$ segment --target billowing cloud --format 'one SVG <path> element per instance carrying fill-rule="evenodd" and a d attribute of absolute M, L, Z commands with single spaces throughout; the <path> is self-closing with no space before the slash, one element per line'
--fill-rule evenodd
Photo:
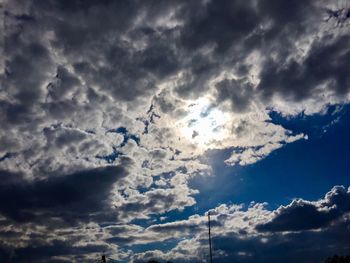
<path fill-rule="evenodd" d="M 262 160 L 276 150 L 296 141 L 308 139 L 308 135 L 290 130 L 271 120 L 271 111 L 287 116 L 319 114 L 332 105 L 349 103 L 349 41 L 347 12 L 335 16 L 338 6 L 323 0 L 283 2 L 277 1 L 149 1 L 13 0 L 1 4 L 0 47 L 2 52 L 0 70 L 0 197 L 5 201 L 0 206 L 1 259 L 22 261 L 25 255 L 32 255 L 29 261 L 38 262 L 48 260 L 64 262 L 93 260 L 102 251 L 108 251 L 120 259 L 137 261 L 143 257 L 132 253 L 132 244 L 146 244 L 168 240 L 167 231 L 177 238 L 186 237 L 166 257 L 182 260 L 185 254 L 192 254 L 192 262 L 198 259 L 204 245 L 205 217 L 194 214 L 187 220 L 159 224 L 158 218 L 167 218 L 167 213 L 181 212 L 195 205 L 199 191 L 190 186 L 191 179 L 201 176 L 215 176 L 205 153 L 212 150 L 231 152 L 223 163 L 232 166 L 247 166 Z M 271 213 L 260 203 L 245 210 L 239 206 L 222 205 L 218 207 L 213 223 L 236 232 L 249 233 L 249 242 L 258 241 L 257 236 L 276 235 L 276 246 L 282 232 L 325 228 L 344 217 L 349 208 L 337 196 L 347 196 L 348 192 L 338 186 L 323 201 L 311 202 L 300 199 Z M 294 223 L 300 213 L 312 217 L 314 222 Z M 164 251 L 145 252 L 145 256 L 164 257 Z M 243 257 L 253 254 L 242 250 L 234 253 Z M 242 238 L 237 234 L 232 243 Z M 230 253 L 222 249 L 222 256 Z"/>
<path fill-rule="evenodd" d="M 321 228 L 328 225 L 335 220 L 339 219 L 350 211 L 350 189 L 346 190 L 343 186 L 336 186 L 331 191 L 326 194 L 325 198 L 315 202 L 311 202 L 300 199 L 299 200 L 295 200 L 287 206 L 278 208 L 274 216 L 271 221 L 257 226 L 258 231 L 295 231 Z"/>
<path fill-rule="evenodd" d="M 349 232 L 349 191 L 342 186 L 337 186 L 327 193 L 324 198 L 316 201 L 303 200 L 303 206 L 300 200 L 296 199 L 286 206 L 282 206 L 272 211 L 267 208 L 267 204 L 252 203 L 249 207 L 238 205 L 221 205 L 210 211 L 212 220 L 213 251 L 214 259 L 221 262 L 231 262 L 235 260 L 239 262 L 263 262 L 278 260 L 283 260 L 287 262 L 310 262 L 310 260 L 324 261 L 331 253 L 345 253 L 347 249 L 343 247 L 348 246 L 347 236 Z M 203 262 L 209 257 L 207 219 L 206 215 L 195 215 L 186 220 L 150 226 L 147 230 L 158 232 L 158 237 L 163 238 L 163 233 L 170 237 L 175 238 L 182 236 L 192 236 L 192 238 L 179 241 L 175 247 L 165 252 L 157 250 L 136 254 L 132 262 L 143 262 L 150 259 L 163 260 L 170 260 L 174 262 Z M 313 206 L 314 210 L 309 207 Z"/>

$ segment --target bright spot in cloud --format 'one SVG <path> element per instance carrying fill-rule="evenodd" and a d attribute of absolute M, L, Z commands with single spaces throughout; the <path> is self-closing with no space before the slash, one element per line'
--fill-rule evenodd
<path fill-rule="evenodd" d="M 228 114 L 223 112 L 217 108 L 206 98 L 201 98 L 187 105 L 187 113 L 186 117 L 177 122 L 177 126 L 179 127 L 180 131 L 180 136 L 184 137 L 188 141 L 193 144 L 195 144 L 198 148 L 207 149 L 216 144 L 220 141 L 227 137 L 228 132 L 225 126 L 229 119 Z"/>

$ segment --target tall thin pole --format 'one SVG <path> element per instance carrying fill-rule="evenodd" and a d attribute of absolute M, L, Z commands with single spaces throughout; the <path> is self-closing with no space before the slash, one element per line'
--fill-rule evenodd
<path fill-rule="evenodd" d="M 208 212 L 208 225 L 209 233 L 208 231 L 209 237 L 209 242 L 210 258 L 210 263 L 212 263 L 212 248 L 211 235 L 211 231 L 210 212 Z"/>

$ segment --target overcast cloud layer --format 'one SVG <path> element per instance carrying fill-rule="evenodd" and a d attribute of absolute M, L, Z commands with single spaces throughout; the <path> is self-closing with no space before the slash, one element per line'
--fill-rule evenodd
<path fill-rule="evenodd" d="M 196 204 L 199 191 L 190 187 L 189 180 L 201 176 L 213 176 L 206 153 L 210 150 L 230 150 L 230 157 L 220 160 L 230 166 L 246 166 L 260 161 L 276 150 L 296 141 L 309 139 L 307 134 L 293 132 L 273 122 L 269 114 L 272 110 L 285 117 L 326 113 L 328 106 L 348 104 L 350 97 L 350 54 L 349 13 L 343 12 L 336 15 L 329 11 L 344 8 L 341 1 L 277 0 L 209 1 L 15 0 L 2 2 L 0 116 L 0 262 L 94 262 L 104 250 L 112 258 L 133 262 L 143 262 L 152 258 L 177 262 L 203 262 L 207 259 L 206 214 L 195 214 L 184 220 L 171 220 L 163 224 L 153 220 L 170 211 L 181 211 Z M 214 256 L 220 262 L 268 262 L 280 260 L 287 262 L 318 262 L 335 250 L 316 251 L 321 248 L 337 247 L 338 254 L 350 246 L 349 235 L 350 190 L 345 186 L 336 186 L 319 200 L 293 199 L 290 204 L 273 210 L 263 203 L 253 203 L 247 207 L 240 204 L 222 204 L 212 210 L 214 226 L 217 230 L 213 238 L 216 249 Z M 165 241 L 173 242 L 169 248 L 134 250 L 135 245 L 157 244 Z M 323 240 L 317 247 L 314 240 Z"/>

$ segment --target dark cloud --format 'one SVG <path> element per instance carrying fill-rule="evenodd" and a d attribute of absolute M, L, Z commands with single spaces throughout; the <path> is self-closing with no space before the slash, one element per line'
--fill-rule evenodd
<path fill-rule="evenodd" d="M 54 63 L 50 51 L 42 39 L 40 32 L 36 27 L 36 23 L 27 22 L 26 20 L 20 22 L 20 26 L 13 25 L 11 17 L 5 16 L 5 23 L 9 25 L 5 29 L 4 41 L 5 63 L 5 71 L 3 84 L 3 88 L 15 97 L 19 103 L 28 107 L 32 105 L 42 98 L 43 94 L 43 90 L 42 87 L 49 77 L 54 67 Z"/>
<path fill-rule="evenodd" d="M 15 250 L 8 249 L 4 248 L 0 249 L 0 259 L 3 262 L 13 263 L 18 262 L 39 262 L 66 263 L 74 261 L 93 262 L 91 259 L 87 259 L 86 256 L 88 254 L 96 253 L 96 256 L 91 257 L 98 261 L 100 252 L 109 248 L 105 245 L 89 245 L 77 246 L 73 247 L 73 243 L 59 241 L 55 241 L 52 245 L 33 246 L 29 246 L 24 248 L 19 248 Z M 71 255 L 75 255 L 72 257 Z"/>
<path fill-rule="evenodd" d="M 53 127 L 48 127 L 43 129 L 43 132 L 46 138 L 47 142 L 48 145 L 53 144 L 57 147 L 61 148 L 68 145 L 68 146 L 73 144 L 78 143 L 85 139 L 88 135 L 86 133 L 81 131 L 59 126 L 51 126 Z"/>
<path fill-rule="evenodd" d="M 297 231 L 322 228 L 328 226 L 333 221 L 344 215 L 350 211 L 350 191 L 348 191 L 342 186 L 337 186 L 332 189 L 325 197 L 323 200 L 316 202 L 312 202 L 301 200 L 295 200 L 287 206 L 283 206 L 278 209 L 271 221 L 257 226 L 257 231 L 267 231 L 271 232 L 286 231 Z"/>
<path fill-rule="evenodd" d="M 214 45 L 215 50 L 220 53 L 227 51 L 233 44 L 236 44 L 245 37 L 250 34 L 259 22 L 259 18 L 257 13 L 253 6 L 254 5 L 253 1 L 220 1 L 220 5 L 214 1 L 198 1 L 183 7 L 187 19 L 184 29 L 181 33 L 181 43 L 187 48 L 193 51 L 194 50 L 206 46 Z"/>
<path fill-rule="evenodd" d="M 54 176 L 44 180 L 29 182 L 24 180 L 23 175 L 19 174 L 12 174 L 5 171 L 1 171 L 0 195 L 1 200 L 7 200 L 7 202 L 2 202 L 0 206 L 0 210 L 2 214 L 11 219 L 22 222 L 35 221 L 43 223 L 48 222 L 51 217 L 60 217 L 64 223 L 74 222 L 78 220 L 90 220 L 97 215 L 106 213 L 105 209 L 109 210 L 107 214 L 112 212 L 108 200 L 113 185 L 121 178 L 127 175 L 125 168 L 118 166 L 110 166 L 105 168 L 99 168 L 64 176 Z"/>
<path fill-rule="evenodd" d="M 244 262 L 248 263 L 257 262 L 299 262 L 303 263 L 312 262 L 323 262 L 328 256 L 336 254 L 345 255 L 349 253 L 349 207 L 350 209 L 349 191 L 342 186 L 336 186 L 321 199 L 315 202 L 307 201 L 294 201 L 286 207 L 281 207 L 267 214 L 258 206 L 252 206 L 247 210 L 236 207 L 220 206 L 211 211 L 212 219 L 212 239 L 214 260 L 220 262 Z M 194 216 L 186 220 L 150 226 L 147 230 L 152 231 L 160 235 L 165 234 L 176 238 L 179 234 L 186 235 L 190 233 L 194 238 L 180 242 L 172 249 L 166 252 L 154 250 L 136 255 L 134 262 L 143 262 L 155 258 L 161 261 L 168 260 L 175 262 L 201 262 L 208 258 L 207 220 L 205 216 Z M 268 220 L 270 213 L 274 216 L 271 222 L 257 225 L 258 230 L 269 233 L 254 232 L 250 230 L 257 222 Z M 281 220 L 288 216 L 288 220 L 284 222 L 282 228 Z M 282 233 L 279 231 L 293 231 Z M 316 227 L 319 231 L 313 231 Z"/>
<path fill-rule="evenodd" d="M 340 216 L 338 214 L 336 210 L 326 211 L 319 211 L 315 205 L 306 203 L 302 201 L 294 201 L 290 206 L 279 213 L 271 222 L 258 226 L 256 230 L 263 231 L 297 231 L 311 229 L 315 229 L 326 226 L 333 220 Z"/>
<path fill-rule="evenodd" d="M 123 203 L 122 205 L 118 207 L 119 210 L 124 211 L 123 216 L 126 218 L 135 218 L 145 216 L 145 211 L 148 215 L 161 214 L 175 209 L 180 210 L 187 206 L 192 206 L 195 202 L 193 197 L 189 196 L 189 189 L 178 186 L 177 188 L 164 189 L 160 188 L 154 189 L 150 189 L 149 191 L 145 192 L 143 196 L 139 196 Z"/>
<path fill-rule="evenodd" d="M 87 170 L 65 175 L 53 175 L 45 179 L 33 180 L 28 180 L 23 174 L 0 171 L 0 198 L 7 201 L 0 203 L 0 262 L 65 262 L 80 261 L 87 262 L 93 258 L 97 258 L 94 253 L 100 253 L 109 249 L 109 245 L 104 242 L 97 243 L 96 240 L 102 239 L 103 234 L 96 222 L 102 223 L 106 221 L 116 220 L 118 214 L 114 207 L 110 204 L 111 192 L 115 185 L 128 175 L 128 161 L 126 160 L 119 166 L 110 166 Z M 88 237 L 91 242 L 86 242 Z"/>
<path fill-rule="evenodd" d="M 213 245 L 217 251 L 222 250 L 227 254 L 221 258 L 216 252 L 219 262 L 231 262 L 234 260 L 238 262 L 247 262 L 245 263 L 256 262 L 257 258 L 261 262 L 273 262 L 277 261 L 306 263 L 307 262 L 322 262 L 331 255 L 338 254 L 343 255 L 349 253 L 349 242 L 346 237 L 349 233 L 349 221 L 344 221 L 323 231 L 317 232 L 310 231 L 281 235 L 283 234 L 276 234 L 269 236 L 264 240 L 263 237 L 255 237 L 241 238 L 234 234 L 223 237 L 218 237 L 213 239 Z"/>
<path fill-rule="evenodd" d="M 68 92 L 72 93 L 76 90 L 74 89 L 81 84 L 79 79 L 71 73 L 65 68 L 61 66 L 60 65 L 57 69 L 56 80 L 48 85 L 47 87 L 48 91 L 48 97 L 54 101 L 61 100 Z"/>
<path fill-rule="evenodd" d="M 350 36 L 337 31 L 325 33 L 320 25 L 323 20 L 321 1 L 236 0 L 210 1 L 178 1 L 46 0 L 12 0 L 4 5 L 4 61 L 0 92 L 0 200 L 0 261 L 29 261 L 72 262 L 71 255 L 76 255 L 73 261 L 86 261 L 89 253 L 104 250 L 108 242 L 129 243 L 137 238 L 121 235 L 129 229 L 110 231 L 111 236 L 98 238 L 108 241 L 100 244 L 95 240 L 85 246 L 77 246 L 77 241 L 86 242 L 91 237 L 85 232 L 78 239 L 75 233 L 66 228 L 96 224 L 102 229 L 101 225 L 144 218 L 193 205 L 195 192 L 188 188 L 187 182 L 175 183 L 177 172 L 188 173 L 194 169 L 166 167 L 166 160 L 176 161 L 174 156 L 187 153 L 167 143 L 177 140 L 172 127 L 157 127 L 157 120 L 167 122 L 167 116 L 185 116 L 184 99 L 196 99 L 206 93 L 215 94 L 212 104 L 219 107 L 226 101 L 231 103 L 231 110 L 236 114 L 248 112 L 254 102 L 268 104 L 275 94 L 287 101 L 300 101 L 319 96 L 320 86 L 340 97 L 349 94 Z M 219 262 L 232 262 L 241 251 L 248 251 L 242 262 L 254 262 L 252 255 L 266 262 L 284 258 L 284 252 L 295 249 L 300 251 L 302 239 L 313 249 L 315 238 L 326 239 L 319 244 L 328 248 L 334 240 L 344 240 L 342 229 L 348 223 L 344 218 L 350 210 L 349 191 L 337 186 L 321 200 L 316 202 L 298 200 L 276 210 L 272 219 L 257 226 L 258 233 L 252 238 L 244 228 L 240 233 L 214 237 L 215 247 L 226 252 L 228 256 Z M 183 226 L 192 236 L 202 230 L 194 223 L 178 223 L 151 226 L 147 231 L 162 234 L 168 231 L 178 234 Z M 237 120 L 237 125 L 231 129 L 238 139 L 254 128 L 249 121 Z M 68 232 L 66 242 L 59 241 L 57 230 L 61 227 Z M 223 227 L 222 222 L 227 215 L 220 215 L 212 222 L 214 227 Z M 306 252 L 296 252 L 289 262 L 299 262 Z M 204 119 L 211 111 L 211 106 L 199 114 Z M 149 171 L 161 169 L 160 180 Z M 39 233 L 33 231 L 39 226 L 48 229 Z M 95 168 L 107 163 L 121 165 Z M 270 238 L 266 244 L 260 240 L 261 236 Z M 200 135 L 201 131 L 193 130 L 192 137 Z M 251 74 L 256 74 L 259 81 L 253 82 Z M 281 231 L 297 231 L 283 236 Z M 144 170 L 137 170 L 137 159 Z M 309 229 L 321 229 L 321 233 L 314 233 Z M 6 243 L 17 238 L 16 245 Z M 255 66 L 261 67 L 261 72 L 255 72 Z M 124 137 L 121 142 L 112 135 Z M 53 231 L 54 239 L 46 237 Z M 143 113 L 133 111 L 142 107 Z M 133 177 L 126 177 L 132 169 Z M 256 60 L 250 58 L 252 54 L 256 55 Z M 34 232 L 28 236 L 29 228 Z M 190 155 L 186 160 L 194 160 Z"/>
<path fill-rule="evenodd" d="M 328 256 L 336 254 L 341 255 L 345 255 L 349 253 L 349 241 L 347 237 L 349 234 L 349 221 L 344 221 L 324 231 L 316 232 L 313 231 L 307 232 L 283 234 L 275 234 L 266 237 L 260 236 L 247 236 L 231 232 L 221 235 L 215 235 L 216 229 L 212 229 L 214 235 L 212 239 L 213 251 L 213 261 L 226 263 L 233 262 L 251 263 L 256 262 L 284 262 L 291 263 L 298 262 L 302 263 L 315 262 L 323 262 Z M 150 259 L 156 259 L 161 262 L 167 260 L 175 263 L 186 262 L 202 262 L 208 259 L 208 239 L 204 236 L 196 240 L 192 240 L 181 245 L 175 248 L 167 254 L 163 254 L 158 251 L 148 251 L 136 258 L 133 262 L 144 262 Z M 199 247 L 193 244 L 199 241 Z"/>
<path fill-rule="evenodd" d="M 4 43 L 11 42 L 11 47 L 5 46 L 5 52 L 9 56 L 13 53 L 12 58 L 6 61 L 6 71 L 8 72 L 4 79 L 2 88 L 15 99 L 11 101 L 2 101 L 0 109 L 3 116 L 4 125 L 22 125 L 28 123 L 35 123 L 39 121 L 36 111 L 37 103 L 43 98 L 44 94 L 42 87 L 47 79 L 53 65 L 53 61 L 51 60 L 49 50 L 40 43 L 34 42 L 24 43 L 20 40 L 12 41 L 9 40 Z"/>
<path fill-rule="evenodd" d="M 136 1 L 121 2 L 107 1 L 89 1 L 85 3 L 75 1 L 58 3 L 54 1 L 33 1 L 29 4 L 30 16 L 36 18 L 36 24 L 29 27 L 31 32 L 52 32 L 54 36 L 50 43 L 67 57 L 76 74 L 86 82 L 112 95 L 115 99 L 130 101 L 145 96 L 151 96 L 159 80 L 176 73 L 180 70 L 185 70 L 184 81 L 175 87 L 178 94 L 184 97 L 193 97 L 209 88 L 207 82 L 221 71 L 230 68 L 242 75 L 249 74 L 244 68 L 250 67 L 243 61 L 252 51 L 259 50 L 265 60 L 258 90 L 265 99 L 276 93 L 298 100 L 313 96 L 313 91 L 318 85 L 328 81 L 334 81 L 334 91 L 346 93 L 349 86 L 346 69 L 347 54 L 346 49 L 349 39 L 345 37 L 331 41 L 324 39 L 315 39 L 315 43 L 306 58 L 299 62 L 287 58 L 296 51 L 296 39 L 303 38 L 315 28 L 314 23 L 322 21 L 322 8 L 318 8 L 313 1 L 297 1 L 290 2 L 268 1 L 222 1 L 218 4 L 213 1 L 195 1 L 190 3 L 179 1 L 170 1 L 166 4 L 157 1 L 140 3 Z M 79 86 L 79 80 L 60 65 L 58 69 L 56 84 L 49 85 L 49 94 L 55 100 L 62 98 L 69 86 Z M 8 61 L 8 73 L 17 81 L 15 86 L 20 87 L 29 73 L 22 72 L 23 78 L 12 75 L 21 68 L 17 62 L 20 58 L 16 48 L 12 48 L 17 32 L 7 38 L 8 49 L 13 50 Z M 172 13 L 181 25 L 171 28 L 157 26 L 157 20 Z M 233 110 L 247 108 L 250 101 L 239 96 L 245 88 L 233 88 L 226 92 L 240 100 L 240 107 Z M 24 54 L 30 54 L 34 61 L 46 56 L 42 48 L 33 48 Z M 39 46 L 42 39 L 37 35 L 36 42 L 29 44 L 16 40 L 21 50 L 25 50 L 26 45 Z M 25 68 L 32 74 L 42 74 L 43 70 L 33 70 L 30 66 Z M 214 47 L 213 52 L 203 53 L 202 48 Z M 36 81 L 43 80 L 42 75 L 29 78 Z M 278 59 L 272 62 L 268 54 L 275 54 Z M 135 25 L 135 20 L 144 18 L 144 23 Z M 336 63 L 318 63 L 321 61 L 339 61 Z M 255 91 L 250 89 L 245 92 L 249 96 Z M 26 58 L 22 58 L 20 65 L 25 65 Z M 24 90 L 20 92 L 29 100 Z M 43 61 L 34 65 L 44 66 Z M 15 1 L 20 7 L 21 1 Z M 136 48 L 138 43 L 143 48 Z"/>
<path fill-rule="evenodd" d="M 319 26 L 322 22 L 323 10 L 317 6 L 317 2 L 308 0 L 304 1 L 298 0 L 291 2 L 272 1 L 265 0 L 257 2 L 257 8 L 259 11 L 260 23 L 252 35 L 246 38 L 244 51 L 247 52 L 254 49 L 259 50 L 263 53 L 262 57 L 267 58 L 272 54 L 278 59 L 279 63 L 283 64 L 288 58 L 290 56 L 296 53 L 299 47 L 296 44 L 296 39 L 301 39 L 312 36 L 317 31 Z"/>
<path fill-rule="evenodd" d="M 344 36 L 337 39 L 332 39 L 326 37 L 317 41 L 301 63 L 293 60 L 285 65 L 268 60 L 265 64 L 261 76 L 261 81 L 257 88 L 264 98 L 270 98 L 273 94 L 277 94 L 287 98 L 299 101 L 313 96 L 314 91 L 322 84 L 327 84 L 328 88 L 332 90 L 335 94 L 341 95 L 346 93 L 350 86 L 350 81 L 348 72 L 350 57 L 350 52 L 348 48 L 350 41 L 350 36 Z"/>
<path fill-rule="evenodd" d="M 139 29 L 132 30 L 136 19 L 148 12 L 154 12 L 154 8 L 149 8 L 141 4 L 137 5 L 135 1 L 123 1 L 119 2 L 109 1 L 91 1 L 87 4 L 74 1 L 74 3 L 62 3 L 58 4 L 54 1 L 45 3 L 34 1 L 32 7 L 36 14 L 40 15 L 42 22 L 49 30 L 53 30 L 55 37 L 51 44 L 70 58 L 76 73 L 91 84 L 96 86 L 112 95 L 115 99 L 131 101 L 143 95 L 150 95 L 151 91 L 155 89 L 156 81 L 172 73 L 177 69 L 179 62 L 170 41 L 172 37 L 170 33 L 163 31 L 156 32 Z M 145 48 L 137 50 L 131 41 L 144 43 Z M 123 39 L 124 34 L 129 34 L 130 42 Z M 158 6 L 167 7 L 163 3 Z M 157 17 L 161 15 L 155 11 Z M 111 37 L 115 39 L 111 42 Z M 156 2 L 154 7 L 158 5 Z"/>
<path fill-rule="evenodd" d="M 217 84 L 216 86 L 218 93 L 218 102 L 228 100 L 232 103 L 231 104 L 233 111 L 238 112 L 242 112 L 246 111 L 249 107 L 250 103 L 253 98 L 253 85 L 248 81 L 243 79 L 239 80 L 231 80 L 225 79 Z"/>
<path fill-rule="evenodd" d="M 31 43 L 27 43 L 18 31 L 7 36 L 8 51 L 7 82 L 15 81 L 18 92 L 17 97 L 27 100 L 36 100 L 42 91 L 22 88 L 26 86 L 38 86 L 39 83 L 28 83 L 27 78 L 42 84 L 48 77 L 42 73 L 48 70 L 51 57 L 45 48 L 47 41 L 42 39 L 43 32 L 53 33 L 50 44 L 68 58 L 70 66 L 74 69 L 68 71 L 65 66 L 59 66 L 55 73 L 51 72 L 53 81 L 48 82 L 48 95 L 51 100 L 44 108 L 55 117 L 67 117 L 66 111 L 72 112 L 75 108 L 69 102 L 62 100 L 66 93 L 72 93 L 81 84 L 78 76 L 95 89 L 109 93 L 116 99 L 131 102 L 143 96 L 152 96 L 159 81 L 180 71 L 185 70 L 182 81 L 175 87 L 177 94 L 183 97 L 196 97 L 209 88 L 208 81 L 224 70 L 231 69 L 242 77 L 247 77 L 249 65 L 243 60 L 255 50 L 261 51 L 264 60 L 263 71 L 260 75 L 261 81 L 256 90 L 266 99 L 276 93 L 297 100 L 312 97 L 316 86 L 330 81 L 335 93 L 345 93 L 348 89 L 346 48 L 349 41 L 347 37 L 330 41 L 326 39 L 315 40 L 315 44 L 302 62 L 292 60 L 285 65 L 289 55 L 296 51 L 295 40 L 307 36 L 309 28 L 314 29 L 313 25 L 318 18 L 321 22 L 322 10 L 310 1 L 279 2 L 275 1 L 221 1 L 219 5 L 213 1 L 195 1 L 191 3 L 179 1 L 170 1 L 166 4 L 156 1 L 139 3 L 135 1 L 124 2 L 102 1 L 84 3 L 76 1 L 58 3 L 54 1 L 32 1 L 29 5 L 30 14 L 22 14 L 35 19 L 35 23 L 31 23 L 26 29 L 36 36 Z M 219 86 L 219 102 L 226 94 L 233 99 L 233 110 L 241 111 L 249 107 L 250 99 L 255 92 L 250 84 L 224 85 L 222 82 Z M 15 112 L 29 112 L 27 119 L 35 116 L 28 106 L 20 105 L 9 105 L 11 115 L 8 119 L 12 121 L 25 119 L 24 116 L 17 116 Z M 157 26 L 157 20 L 172 13 L 181 25 L 171 28 Z M 268 54 L 275 54 L 278 59 L 272 62 Z M 144 23 L 135 25 L 135 20 L 144 18 Z M 19 1 L 15 1 L 11 6 L 24 5 Z M 211 48 L 215 51 L 203 52 L 202 48 Z M 321 61 L 337 61 L 337 63 L 318 63 Z M 21 23 L 27 26 L 28 22 L 22 18 Z M 23 54 L 17 50 L 27 50 Z M 136 48 L 138 44 L 143 48 Z"/>
<path fill-rule="evenodd" d="M 306 21 L 307 17 L 312 16 L 315 11 L 315 8 L 310 0 L 302 1 L 303 0 L 298 0 L 291 2 L 283 2 L 276 0 L 268 1 L 270 0 L 263 0 L 258 2 L 258 8 L 264 18 L 268 18 L 273 20 L 275 26 L 281 29 L 286 26 L 291 26 L 291 24 L 298 25 L 302 21 Z"/>

